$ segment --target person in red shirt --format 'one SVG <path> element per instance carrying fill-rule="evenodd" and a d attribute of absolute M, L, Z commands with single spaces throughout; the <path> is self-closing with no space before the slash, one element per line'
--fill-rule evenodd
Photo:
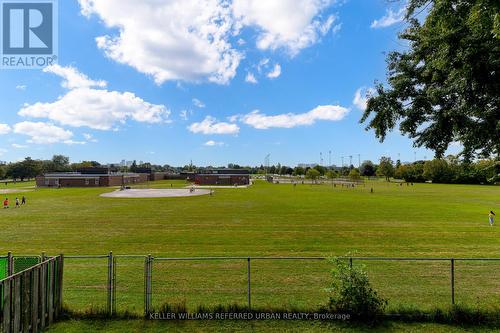
<path fill-rule="evenodd" d="M 8 198 L 6 198 L 3 203 L 3 207 L 4 209 L 9 208 L 9 202 Z"/>

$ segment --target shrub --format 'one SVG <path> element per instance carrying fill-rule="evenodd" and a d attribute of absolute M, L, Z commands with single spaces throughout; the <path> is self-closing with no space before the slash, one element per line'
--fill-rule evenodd
<path fill-rule="evenodd" d="M 368 276 L 363 265 L 350 265 L 345 258 L 333 258 L 329 260 L 335 265 L 332 271 L 333 282 L 327 290 L 331 293 L 328 305 L 329 309 L 333 312 L 350 314 L 353 318 L 373 320 L 379 315 L 383 314 L 387 301 L 379 296 L 370 284 Z"/>

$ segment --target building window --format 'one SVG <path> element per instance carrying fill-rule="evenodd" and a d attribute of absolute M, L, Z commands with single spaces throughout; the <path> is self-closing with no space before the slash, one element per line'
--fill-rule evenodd
<path fill-rule="evenodd" d="M 99 185 L 99 178 L 96 178 L 95 181 L 95 185 Z"/>
<path fill-rule="evenodd" d="M 47 187 L 50 183 L 50 180 L 49 179 L 45 179 L 45 184 Z"/>
<path fill-rule="evenodd" d="M 58 186 L 59 184 L 59 179 L 55 179 L 55 185 Z"/>
<path fill-rule="evenodd" d="M 89 185 L 89 180 L 87 179 L 85 179 L 85 185 Z"/>

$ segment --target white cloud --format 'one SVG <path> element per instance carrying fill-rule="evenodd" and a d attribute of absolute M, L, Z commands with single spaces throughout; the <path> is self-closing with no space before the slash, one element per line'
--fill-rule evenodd
<path fill-rule="evenodd" d="M 27 142 L 38 144 L 50 144 L 62 142 L 70 142 L 73 135 L 71 131 L 66 130 L 49 123 L 39 122 L 31 122 L 25 121 L 14 125 L 14 133 L 19 134 L 30 136 L 32 138 Z"/>
<path fill-rule="evenodd" d="M 80 72 L 75 68 L 71 66 L 63 67 L 57 64 L 55 65 L 48 66 L 43 69 L 44 72 L 54 74 L 64 79 L 61 84 L 65 88 L 69 89 L 82 88 L 88 88 L 95 87 L 104 88 L 107 86 L 107 82 L 102 80 L 97 81 L 89 79 L 87 75 Z"/>
<path fill-rule="evenodd" d="M 220 146 L 224 145 L 224 142 L 220 142 L 212 140 L 210 140 L 206 142 L 205 141 L 204 146 L 214 147 L 212 146 Z"/>
<path fill-rule="evenodd" d="M 20 149 L 24 149 L 29 147 L 27 145 L 23 145 L 14 143 L 11 145 L 13 148 Z"/>
<path fill-rule="evenodd" d="M 25 91 L 27 87 L 26 85 L 18 85 L 17 84 L 16 89 L 21 91 Z"/>
<path fill-rule="evenodd" d="M 84 145 L 88 142 L 84 141 L 79 141 L 69 140 L 65 140 L 64 143 L 68 145 Z"/>
<path fill-rule="evenodd" d="M 206 106 L 203 102 L 196 98 L 193 98 L 192 101 L 194 106 L 198 107 L 199 108 L 205 108 Z"/>
<path fill-rule="evenodd" d="M 255 84 L 259 83 L 258 82 L 254 74 L 250 72 L 248 72 L 245 78 L 245 82 Z"/>
<path fill-rule="evenodd" d="M 0 122 L 0 135 L 4 135 L 9 133 L 11 130 L 10 126 L 6 124 L 1 124 Z"/>
<path fill-rule="evenodd" d="M 170 80 L 197 82 L 207 81 L 225 85 L 233 79 L 244 54 L 238 48 L 242 48 L 245 42 L 242 38 L 242 28 L 251 26 L 257 33 L 257 48 L 264 50 L 284 49 L 293 57 L 301 50 L 318 42 L 326 33 L 338 31 L 339 26 L 334 15 L 322 17 L 323 12 L 337 0 L 275 0 L 271 1 L 257 0 L 140 0 L 79 0 L 82 14 L 88 17 L 95 15 L 113 32 L 96 38 L 97 45 L 110 59 L 132 67 L 142 73 L 152 76 L 158 85 Z"/>
<path fill-rule="evenodd" d="M 193 112 L 189 110 L 182 110 L 179 114 L 179 116 L 182 120 L 187 121 L 189 119 L 189 115 L 193 114 L 191 113 Z"/>
<path fill-rule="evenodd" d="M 1 156 L 8 152 L 9 151 L 3 148 L 0 148 L 0 156 Z"/>
<path fill-rule="evenodd" d="M 79 0 L 82 12 L 85 16 L 97 15 L 107 27 L 114 28 L 119 31 L 118 35 L 96 37 L 97 46 L 110 58 L 116 61 L 133 67 L 138 71 L 152 76 L 158 85 L 168 80 L 201 81 L 205 80 L 222 84 L 228 83 L 235 75 L 242 55 L 232 47 L 229 40 L 233 35 L 233 22 L 230 5 L 226 1 L 214 0 L 172 0 L 168 1 L 150 0 Z"/>
<path fill-rule="evenodd" d="M 54 102 L 46 103 L 25 104 L 18 113 L 22 117 L 46 118 L 64 125 L 76 127 L 88 127 L 101 130 L 108 130 L 119 124 L 125 123 L 127 119 L 132 119 L 138 122 L 153 123 L 169 122 L 170 111 L 163 105 L 156 105 L 147 102 L 130 92 L 118 92 L 91 88 L 95 87 L 102 88 L 108 84 L 104 81 L 97 81 L 89 79 L 85 74 L 79 72 L 76 68 L 56 65 L 44 68 L 44 72 L 53 73 L 63 78 L 62 86 L 71 90 Z"/>
<path fill-rule="evenodd" d="M 375 93 L 375 90 L 372 88 L 360 87 L 362 88 L 357 89 L 354 96 L 353 103 L 357 108 L 363 111 L 366 110 L 368 98 Z"/>
<path fill-rule="evenodd" d="M 100 90 L 85 88 L 79 88 L 70 91 L 56 101 L 51 103 L 38 103 L 30 105 L 26 105 L 19 111 L 19 115 L 26 117 L 41 118 L 46 118 L 64 125 L 76 127 L 87 127 L 100 130 L 107 130 L 112 129 L 115 125 L 124 123 L 128 119 L 132 119 L 138 122 L 153 123 L 167 122 L 170 111 L 163 105 L 156 105 L 147 102 L 130 92 L 123 93 L 114 91 Z"/>
<path fill-rule="evenodd" d="M 264 50 L 274 50 L 280 48 L 286 49 L 292 56 L 297 54 L 301 50 L 318 42 L 321 37 L 325 35 L 331 30 L 336 18 L 332 14 L 325 19 L 318 17 L 321 12 L 336 1 L 330 0 L 275 0 L 271 1 L 255 0 L 234 0 L 233 7 L 234 14 L 242 26 L 254 26 L 260 31 L 257 41 L 257 47 Z"/>
<path fill-rule="evenodd" d="M 273 79 L 279 77 L 281 74 L 281 66 L 279 64 L 275 64 L 274 68 L 270 71 L 267 75 L 268 78 Z"/>
<path fill-rule="evenodd" d="M 93 137 L 93 135 L 86 133 L 84 133 L 83 136 L 87 142 L 97 143 L 99 141 Z"/>
<path fill-rule="evenodd" d="M 218 122 L 214 117 L 208 116 L 202 121 L 194 123 L 188 127 L 189 131 L 194 133 L 209 134 L 238 134 L 240 129 L 238 125 L 224 122 Z"/>
<path fill-rule="evenodd" d="M 261 73 L 263 69 L 268 67 L 270 60 L 269 58 L 265 58 L 261 60 L 260 60 L 258 64 L 257 65 L 257 70 L 260 74 Z"/>
<path fill-rule="evenodd" d="M 241 116 L 240 120 L 244 123 L 257 129 L 282 128 L 293 128 L 299 126 L 305 126 L 314 124 L 317 121 L 341 121 L 348 113 L 350 109 L 335 105 L 325 105 L 323 106 L 319 106 L 308 112 L 300 114 L 295 114 L 291 113 L 269 116 L 261 113 L 257 110 L 245 115 Z"/>
<path fill-rule="evenodd" d="M 403 7 L 397 11 L 396 12 L 391 9 L 390 8 L 386 10 L 386 14 L 381 18 L 377 20 L 374 20 L 371 25 L 371 28 L 383 28 L 388 27 L 395 24 L 403 21 L 406 10 L 406 9 L 407 8 Z"/>

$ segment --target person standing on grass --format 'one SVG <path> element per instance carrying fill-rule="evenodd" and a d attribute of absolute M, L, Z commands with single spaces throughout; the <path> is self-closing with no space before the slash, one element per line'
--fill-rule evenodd
<path fill-rule="evenodd" d="M 15 202 L 16 208 L 20 208 L 20 203 L 19 198 L 16 197 Z"/>
<path fill-rule="evenodd" d="M 26 198 L 24 195 L 22 198 L 21 205 L 25 205 L 26 203 Z"/>
<path fill-rule="evenodd" d="M 490 211 L 489 216 L 489 222 L 490 226 L 493 226 L 494 225 L 494 221 L 495 213 L 492 211 Z"/>
<path fill-rule="evenodd" d="M 3 201 L 3 208 L 5 209 L 9 208 L 9 202 L 8 198 L 4 198 L 6 199 Z"/>

